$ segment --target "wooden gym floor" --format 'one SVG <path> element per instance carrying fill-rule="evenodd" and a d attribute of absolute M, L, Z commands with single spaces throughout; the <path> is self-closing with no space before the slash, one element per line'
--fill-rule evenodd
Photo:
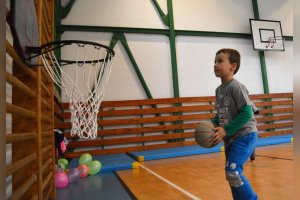
<path fill-rule="evenodd" d="M 227 182 L 225 178 L 224 166 L 225 160 L 225 156 L 223 152 L 221 153 L 205 154 L 150 161 L 143 162 L 138 169 L 119 171 L 116 173 L 132 195 L 138 199 L 145 200 L 161 199 L 168 200 L 194 199 L 209 200 L 232 200 L 231 193 Z M 245 168 L 244 173 L 257 193 L 260 200 L 275 200 L 292 199 L 293 187 L 293 148 L 292 144 L 282 144 L 256 148 L 257 159 L 253 162 L 247 161 Z"/>

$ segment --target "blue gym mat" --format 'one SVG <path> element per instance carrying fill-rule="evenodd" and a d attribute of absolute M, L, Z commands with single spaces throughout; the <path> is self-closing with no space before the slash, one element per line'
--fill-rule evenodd
<path fill-rule="evenodd" d="M 206 149 L 208 148 L 203 148 L 197 145 L 191 146 L 180 147 L 161 149 L 142 151 L 137 152 L 133 152 L 127 153 L 136 160 L 140 162 L 144 161 L 175 157 L 192 155 L 210 153 L 218 152 L 223 151 L 223 143 L 221 143 L 216 146 L 212 148 Z M 257 145 L 258 146 L 263 146 L 279 144 L 286 143 L 290 143 L 292 140 L 293 135 L 291 134 L 289 135 L 276 136 L 272 136 L 265 138 L 259 138 Z"/>
<path fill-rule="evenodd" d="M 124 170 L 128 169 L 137 168 L 138 166 L 137 162 L 126 154 L 113 154 L 109 155 L 103 155 L 93 156 L 93 160 L 97 160 L 101 162 L 102 166 L 100 172 L 100 173 L 105 172 L 110 172 L 120 170 Z M 73 168 L 78 166 L 79 164 L 79 158 L 73 158 L 68 166 L 68 168 Z"/>
<path fill-rule="evenodd" d="M 293 136 L 292 134 L 287 134 L 289 135 L 272 136 L 264 138 L 259 138 L 258 142 L 256 146 L 258 147 L 261 146 L 274 145 L 279 144 L 288 143 L 292 142 Z"/>
<path fill-rule="evenodd" d="M 222 143 L 219 144 L 212 148 L 203 148 L 197 145 L 191 146 L 180 147 L 161 149 L 149 150 L 145 151 L 133 152 L 129 153 L 129 155 L 139 162 L 143 161 L 154 160 L 159 159 L 176 157 L 183 156 L 209 153 L 220 152 L 223 145 Z"/>

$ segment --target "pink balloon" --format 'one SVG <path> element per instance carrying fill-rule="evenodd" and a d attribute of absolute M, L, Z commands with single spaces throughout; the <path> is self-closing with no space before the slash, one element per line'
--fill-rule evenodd
<path fill-rule="evenodd" d="M 56 188 L 63 188 L 67 186 L 68 184 L 68 179 L 67 175 L 64 172 L 58 171 L 55 174 L 55 184 Z"/>

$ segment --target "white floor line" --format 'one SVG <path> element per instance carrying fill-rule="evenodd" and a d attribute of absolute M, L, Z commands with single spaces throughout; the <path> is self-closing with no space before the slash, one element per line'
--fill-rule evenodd
<path fill-rule="evenodd" d="M 139 166 L 146 170 L 163 181 L 175 188 L 188 196 L 194 200 L 202 200 L 189 192 L 176 185 L 163 177 L 151 170 L 143 165 L 140 164 Z"/>

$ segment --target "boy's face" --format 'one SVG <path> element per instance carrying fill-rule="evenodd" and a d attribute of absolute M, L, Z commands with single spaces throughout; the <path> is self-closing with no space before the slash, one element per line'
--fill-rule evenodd
<path fill-rule="evenodd" d="M 215 56 L 214 72 L 216 77 L 220 77 L 222 79 L 228 79 L 232 78 L 234 74 L 234 70 L 235 70 L 237 65 L 238 64 L 234 63 L 231 64 L 228 57 L 228 54 L 224 53 L 220 53 Z"/>

